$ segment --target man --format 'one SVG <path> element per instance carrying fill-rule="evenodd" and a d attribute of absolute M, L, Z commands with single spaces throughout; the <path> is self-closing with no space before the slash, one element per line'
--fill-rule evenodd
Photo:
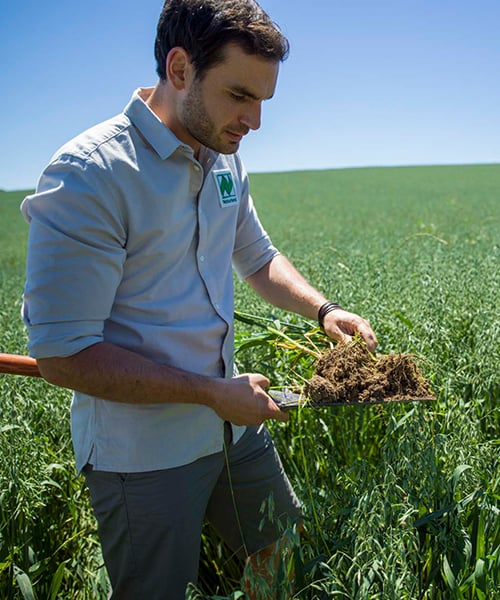
<path fill-rule="evenodd" d="M 278 523 L 268 523 L 260 530 L 259 506 L 272 494 L 277 515 L 292 519 L 300 517 L 299 504 L 283 471 L 263 421 L 288 419 L 266 392 L 270 380 L 258 373 L 233 376 L 233 303 L 232 266 L 267 301 L 311 319 L 320 311 L 326 333 L 336 340 L 345 340 L 358 331 L 373 351 L 377 340 L 367 321 L 334 305 L 304 280 L 286 258 L 279 253 L 260 224 L 248 191 L 248 178 L 237 152 L 242 137 L 260 126 L 262 103 L 274 95 L 279 65 L 288 53 L 288 42 L 254 0 L 166 0 L 159 22 L 155 50 L 159 80 L 154 88 L 137 90 L 122 114 L 83 133 L 58 151 L 41 177 L 36 193 L 23 201 L 22 210 L 30 225 L 23 315 L 29 331 L 31 354 L 37 358 L 40 371 L 49 382 L 75 390 L 71 411 L 72 434 L 78 470 L 85 473 L 115 599 L 183 599 L 187 583 L 196 581 L 202 523 L 207 517 L 233 550 L 254 563 L 268 556 L 279 535 Z"/>

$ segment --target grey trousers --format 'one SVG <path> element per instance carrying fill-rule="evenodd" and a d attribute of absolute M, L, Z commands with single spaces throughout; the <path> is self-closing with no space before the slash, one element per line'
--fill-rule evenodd
<path fill-rule="evenodd" d="M 197 583 L 202 526 L 205 518 L 209 520 L 221 537 L 233 551 L 245 557 L 275 542 L 279 537 L 279 523 L 264 519 L 260 511 L 262 504 L 272 495 L 275 515 L 283 521 L 288 518 L 293 521 L 300 519 L 300 505 L 283 470 L 267 428 L 249 427 L 237 444 L 226 443 L 226 451 L 205 457 L 185 466 L 172 469 L 139 473 L 115 473 L 93 470 L 90 464 L 84 470 L 98 527 L 105 562 L 113 588 L 112 599 L 117 600 L 184 600 L 188 582 Z"/>

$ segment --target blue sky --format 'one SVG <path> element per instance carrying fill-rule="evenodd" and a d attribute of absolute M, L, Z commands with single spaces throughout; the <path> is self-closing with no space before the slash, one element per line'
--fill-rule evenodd
<path fill-rule="evenodd" d="M 496 0 L 291 0 L 261 0 L 263 5 L 291 41 L 291 55 L 281 68 L 276 96 L 264 106 L 262 128 L 244 139 L 240 151 L 249 172 L 394 165 L 500 163 L 500 2 Z M 134 88 L 156 83 L 153 42 L 162 0 L 13 1 L 0 0 L 0 188 L 9 190 L 31 188 L 54 151 L 65 141 L 90 126 L 121 111 Z"/>

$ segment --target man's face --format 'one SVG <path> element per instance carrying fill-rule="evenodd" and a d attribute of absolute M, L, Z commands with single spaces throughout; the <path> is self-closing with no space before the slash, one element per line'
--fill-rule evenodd
<path fill-rule="evenodd" d="M 207 71 L 201 80 L 194 78 L 190 82 L 179 110 L 179 119 L 188 136 L 193 138 L 195 150 L 201 144 L 223 154 L 231 154 L 237 152 L 242 137 L 250 131 L 260 128 L 262 102 L 272 97 L 275 89 L 279 67 L 279 63 L 253 55 L 249 55 L 236 45 L 230 44 L 225 49 L 225 60 Z"/>

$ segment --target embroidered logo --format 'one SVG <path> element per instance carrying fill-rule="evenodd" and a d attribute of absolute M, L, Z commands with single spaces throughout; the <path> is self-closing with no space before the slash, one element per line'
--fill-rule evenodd
<path fill-rule="evenodd" d="M 238 199 L 236 189 L 231 171 L 227 170 L 222 170 L 218 171 L 214 171 L 214 175 L 218 192 L 220 205 L 224 207 L 230 206 L 238 203 Z"/>

